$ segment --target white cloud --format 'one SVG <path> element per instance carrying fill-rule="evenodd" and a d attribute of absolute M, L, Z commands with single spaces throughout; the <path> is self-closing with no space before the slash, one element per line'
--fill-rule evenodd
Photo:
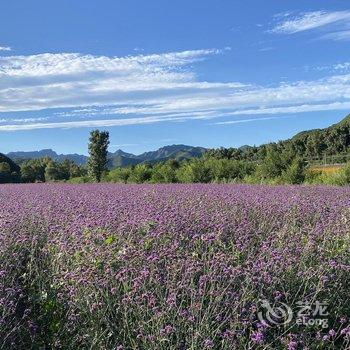
<path fill-rule="evenodd" d="M 165 144 L 167 143 L 176 141 L 176 139 L 171 138 L 168 138 L 164 139 L 160 139 L 154 140 L 142 141 L 138 143 L 131 143 L 117 144 L 109 145 L 110 148 L 117 149 L 128 147 L 138 146 L 143 145 Z"/>
<path fill-rule="evenodd" d="M 141 118 L 115 119 L 97 120 L 80 121 L 60 122 L 41 123 L 25 124 L 16 124 L 0 125 L 0 131 L 17 131 L 24 130 L 47 129 L 53 129 L 60 128 L 65 129 L 86 127 L 90 128 L 97 127 L 106 127 L 117 126 L 134 125 L 156 123 L 164 121 L 181 121 L 184 119 L 180 117 L 143 117 Z"/>
<path fill-rule="evenodd" d="M 350 110 L 350 101 L 348 102 L 338 102 L 326 104 L 308 104 L 289 106 L 266 108 L 249 109 L 237 111 L 226 114 L 226 116 L 233 115 L 258 115 L 281 114 L 288 114 L 292 113 L 292 114 L 309 112 L 313 112 L 335 110 Z M 217 124 L 229 124 L 232 122 L 223 122 Z"/>
<path fill-rule="evenodd" d="M 232 112 L 214 112 L 212 111 L 192 113 L 182 113 L 166 114 L 159 116 L 149 116 L 134 118 L 85 120 L 61 122 L 37 123 L 27 123 L 30 121 L 35 121 L 35 118 L 26 120 L 24 124 L 12 124 L 0 125 L 0 131 L 18 131 L 42 129 L 61 129 L 84 128 L 107 127 L 119 126 L 136 125 L 151 124 L 163 122 L 183 122 L 189 120 L 199 120 L 212 119 L 235 116 L 248 115 L 256 115 L 295 114 L 305 112 L 309 112 L 335 110 L 350 110 L 350 101 L 348 102 L 341 102 L 328 104 L 291 106 L 268 108 L 262 108 L 239 110 Z M 224 125 L 278 119 L 283 117 L 258 117 L 260 118 L 237 119 L 214 123 L 218 125 Z M 38 118 L 38 120 L 45 120 L 45 118 Z"/>
<path fill-rule="evenodd" d="M 29 123 L 41 121 L 45 121 L 51 118 L 47 117 L 30 117 L 28 118 L 4 118 L 0 119 L 0 123 Z"/>
<path fill-rule="evenodd" d="M 318 80 L 281 83 L 269 87 L 237 82 L 208 82 L 199 80 L 193 70 L 193 64 L 210 56 L 220 54 L 221 50 L 209 49 L 151 55 L 140 55 L 120 58 L 114 57 L 71 54 L 43 54 L 28 56 L 12 56 L 0 57 L 0 115 L 10 112 L 23 111 L 25 115 L 22 119 L 4 116 L 0 131 L 60 128 L 70 128 L 116 126 L 152 123 L 221 118 L 233 118 L 238 115 L 264 115 L 295 113 L 328 110 L 341 110 L 350 108 L 350 74 L 337 74 Z M 43 109 L 48 113 L 40 118 L 29 114 Z M 68 110 L 62 111 L 51 110 L 55 108 L 63 108 Z"/>
<path fill-rule="evenodd" d="M 0 51 L 12 51 L 12 49 L 10 47 L 6 46 L 0 46 Z"/>
<path fill-rule="evenodd" d="M 303 13 L 297 16 L 293 16 L 289 14 L 282 19 L 271 31 L 275 33 L 292 34 L 300 32 L 307 31 L 318 28 L 328 26 L 334 24 L 342 24 L 350 22 L 350 11 L 336 11 L 334 12 L 318 11 Z"/>
<path fill-rule="evenodd" d="M 180 67 L 196 61 L 204 59 L 206 56 L 220 53 L 220 50 L 214 49 L 196 50 L 160 54 L 119 57 L 96 56 L 90 55 L 83 55 L 75 53 L 70 53 L 52 54 L 48 53 L 28 56 L 14 56 L 0 57 L 0 72 L 2 76 L 22 77 L 48 77 L 58 75 L 73 75 L 91 72 L 114 72 L 118 74 L 137 71 L 138 72 L 147 67 L 148 73 L 160 72 L 163 68 L 166 72 L 168 67 Z"/>
<path fill-rule="evenodd" d="M 264 118 L 257 118 L 245 119 L 237 120 L 222 122 L 214 123 L 217 125 L 224 125 L 235 124 L 246 123 L 259 121 L 263 121 L 277 119 L 281 119 L 277 117 L 266 117 Z"/>
<path fill-rule="evenodd" d="M 334 69 L 337 70 L 346 70 L 350 69 L 350 62 L 343 62 L 345 63 L 340 63 L 333 66 Z"/>
<path fill-rule="evenodd" d="M 37 110 L 49 108 L 66 108 L 80 106 L 90 106 L 108 104 L 112 104 L 120 100 L 124 102 L 157 96 L 169 95 L 183 91 L 208 90 L 228 88 L 243 88 L 244 84 L 232 83 L 227 84 L 203 82 L 196 81 L 194 73 L 187 68 L 189 64 L 205 59 L 209 55 L 218 54 L 220 50 L 197 50 L 146 56 L 141 55 L 121 58 L 73 54 L 44 54 L 28 56 L 18 56 L 0 57 L 0 112 Z"/>
<path fill-rule="evenodd" d="M 333 32 L 326 34 L 321 37 L 323 39 L 330 39 L 336 41 L 346 41 L 350 40 L 350 30 L 342 30 L 344 31 L 339 31 Z"/>

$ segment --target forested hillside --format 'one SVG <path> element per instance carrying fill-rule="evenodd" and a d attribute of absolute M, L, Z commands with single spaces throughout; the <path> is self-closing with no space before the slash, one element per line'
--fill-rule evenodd
<path fill-rule="evenodd" d="M 20 179 L 20 167 L 16 164 L 9 158 L 3 154 L 1 152 L 0 154 L 0 183 L 11 182 L 18 182 Z"/>
<path fill-rule="evenodd" d="M 299 157 L 308 160 L 312 160 L 316 158 L 331 155 L 340 155 L 349 153 L 350 143 L 350 115 L 338 123 L 324 129 L 316 129 L 308 131 L 304 131 L 287 140 L 274 143 L 265 144 L 260 146 L 246 146 L 239 148 L 224 148 L 209 150 L 206 155 L 218 158 L 222 158 L 240 160 L 259 161 L 266 157 L 269 150 L 273 150 L 279 153 L 283 158 L 288 159 Z"/>
<path fill-rule="evenodd" d="M 256 146 L 245 146 L 238 148 L 224 148 L 208 150 L 204 148 L 181 145 L 166 146 L 157 150 L 136 155 L 119 150 L 113 153 L 108 153 L 106 162 L 107 166 L 103 175 L 103 181 L 140 183 L 149 182 L 155 183 L 232 182 L 265 183 L 327 183 L 344 185 L 350 183 L 350 165 L 334 177 L 318 178 L 318 174 L 307 171 L 306 166 L 326 156 L 332 156 L 339 162 L 345 163 L 350 160 L 350 115 L 340 122 L 327 128 L 301 132 L 288 140 Z M 50 149 L 30 154 L 36 157 L 44 152 L 53 156 L 34 159 L 21 160 L 20 167 L 3 154 L 0 160 L 0 182 L 30 182 L 61 181 L 92 182 L 87 173 L 86 165 L 80 165 L 69 159 L 60 162 L 62 155 L 57 158 L 57 154 Z M 29 156 L 25 152 L 17 156 Z"/>

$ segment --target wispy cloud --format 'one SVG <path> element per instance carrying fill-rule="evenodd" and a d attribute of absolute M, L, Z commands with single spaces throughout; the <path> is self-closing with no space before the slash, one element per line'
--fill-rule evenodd
<path fill-rule="evenodd" d="M 350 10 L 345 10 L 343 11 L 335 11 L 331 12 L 323 11 L 317 11 L 301 13 L 297 15 L 289 13 L 282 15 L 274 16 L 277 22 L 273 28 L 269 31 L 270 33 L 285 34 L 294 34 L 309 31 L 317 32 L 317 39 L 322 39 L 336 41 L 345 41 L 350 40 Z"/>
<path fill-rule="evenodd" d="M 333 12 L 321 11 L 310 12 L 302 13 L 296 16 L 289 14 L 280 21 L 275 26 L 271 31 L 275 33 L 290 34 L 294 34 L 300 32 L 307 31 L 336 24 L 348 24 L 350 21 L 350 11 L 337 11 Z"/>
<path fill-rule="evenodd" d="M 117 126 L 134 125 L 156 123 L 164 121 L 180 121 L 184 119 L 180 117 L 143 117 L 141 118 L 115 119 L 109 119 L 80 121 L 58 122 L 43 123 L 21 124 L 16 124 L 0 125 L 0 131 L 14 131 L 42 129 L 53 129 L 60 128 L 65 129 L 86 127 L 90 128 L 99 127 L 108 127 Z"/>
<path fill-rule="evenodd" d="M 130 101 L 155 96 L 170 95 L 177 91 L 206 90 L 225 88 L 241 88 L 243 84 L 234 83 L 228 84 L 200 82 L 196 81 L 194 73 L 188 69 L 188 65 L 205 59 L 210 55 L 219 54 L 220 50 L 197 50 L 144 56 L 116 57 L 97 56 L 73 54 L 43 54 L 28 56 L 12 56 L 0 57 L 0 112 L 36 110 L 48 108 L 62 108 L 111 104 L 117 101 Z"/>
<path fill-rule="evenodd" d="M 326 34 L 321 37 L 323 39 L 330 39 L 336 41 L 346 41 L 350 40 L 350 30 L 341 30 L 343 31 L 339 31 L 328 33 Z"/>
<path fill-rule="evenodd" d="M 265 117 L 263 118 L 252 118 L 248 119 L 234 120 L 232 121 L 218 122 L 214 124 L 219 125 L 225 125 L 234 124 L 247 123 L 252 122 L 263 121 L 277 119 L 282 119 L 278 117 Z"/>
<path fill-rule="evenodd" d="M 11 47 L 5 46 L 0 46 L 0 51 L 12 51 Z"/>
<path fill-rule="evenodd" d="M 176 140 L 176 139 L 171 138 L 168 138 L 164 139 L 159 139 L 155 140 L 141 141 L 138 143 L 133 143 L 115 144 L 109 146 L 109 147 L 114 149 L 118 149 L 122 148 L 129 147 L 144 145 L 167 144 L 166 143 L 177 141 Z"/>
<path fill-rule="evenodd" d="M 306 71 L 314 70 L 315 71 L 325 71 L 333 73 L 345 73 L 349 71 L 350 69 L 350 62 L 340 62 L 342 63 L 338 63 L 330 65 L 312 66 L 306 66 L 304 67 Z"/>
<path fill-rule="evenodd" d="M 235 82 L 208 82 L 199 80 L 194 71 L 195 63 L 224 52 L 216 49 L 208 49 L 150 55 L 142 55 L 123 57 L 115 57 L 69 54 L 43 54 L 28 56 L 0 56 L 0 120 L 0 131 L 64 128 L 101 127 L 147 124 L 165 122 L 182 122 L 190 120 L 205 120 L 217 118 L 225 118 L 234 123 L 238 115 L 266 115 L 296 113 L 329 110 L 343 110 L 350 108 L 350 74 L 341 74 L 336 69 L 332 75 L 318 80 L 277 83 L 273 86 L 265 86 Z M 24 118 L 9 117 L 8 112 L 24 111 Z M 36 116 L 34 111 L 47 110 Z M 65 109 L 58 111 L 54 108 Z"/>
<path fill-rule="evenodd" d="M 333 68 L 336 70 L 349 70 L 350 68 L 350 62 L 344 62 L 342 63 L 338 63 L 340 64 L 333 65 Z"/>
<path fill-rule="evenodd" d="M 3 124 L 6 123 L 6 124 L 11 123 L 19 123 L 23 124 L 42 121 L 45 121 L 51 118 L 47 117 L 29 117 L 27 118 L 0 118 L 0 124 L 3 123 Z"/>
<path fill-rule="evenodd" d="M 139 144 L 137 143 L 125 143 L 121 144 L 117 144 L 109 145 L 110 148 L 114 149 L 118 148 L 116 149 L 122 148 L 135 146 L 139 146 Z"/>

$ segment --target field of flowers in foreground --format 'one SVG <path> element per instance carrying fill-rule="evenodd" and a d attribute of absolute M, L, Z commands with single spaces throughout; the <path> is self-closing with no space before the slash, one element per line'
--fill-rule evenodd
<path fill-rule="evenodd" d="M 39 185 L 5 185 L 0 188 L 0 349 L 249 349 L 349 349 L 350 331 L 348 317 L 350 313 L 350 256 L 349 252 L 350 218 L 350 188 L 283 186 L 279 187 L 232 185 Z"/>

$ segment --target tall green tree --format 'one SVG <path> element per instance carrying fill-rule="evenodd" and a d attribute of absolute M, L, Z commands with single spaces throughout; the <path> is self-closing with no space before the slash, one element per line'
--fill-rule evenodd
<path fill-rule="evenodd" d="M 95 130 L 90 133 L 89 143 L 88 150 L 89 148 L 88 170 L 89 176 L 95 181 L 100 182 L 103 173 L 107 168 L 107 164 L 108 160 L 107 159 L 109 140 L 109 132 L 105 131 L 101 132 L 99 130 Z"/>

